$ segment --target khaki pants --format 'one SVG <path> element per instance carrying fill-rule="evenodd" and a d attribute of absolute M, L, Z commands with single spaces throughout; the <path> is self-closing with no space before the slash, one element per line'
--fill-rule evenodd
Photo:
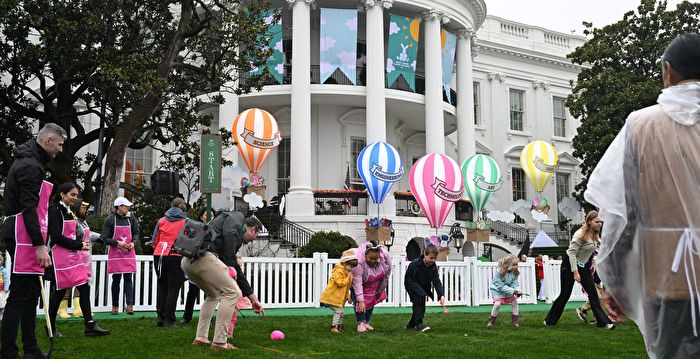
<path fill-rule="evenodd" d="M 187 257 L 182 259 L 181 267 L 187 275 L 207 296 L 201 308 L 197 331 L 197 337 L 207 338 L 214 311 L 219 304 L 219 308 L 216 319 L 214 336 L 212 341 L 219 344 L 227 342 L 228 335 L 227 326 L 231 320 L 235 306 L 240 296 L 233 278 L 229 277 L 228 267 L 211 252 L 207 252 L 206 255 L 193 261 Z"/>

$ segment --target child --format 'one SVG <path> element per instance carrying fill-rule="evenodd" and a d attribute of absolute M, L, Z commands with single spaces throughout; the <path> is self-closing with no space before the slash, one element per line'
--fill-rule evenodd
<path fill-rule="evenodd" d="M 239 299 L 234 309 L 231 321 L 228 327 L 228 331 L 229 337 L 232 337 L 234 332 L 237 321 L 238 313 L 240 309 L 246 309 L 251 308 L 251 303 L 248 298 L 243 296 L 239 286 L 234 282 L 236 290 L 240 293 Z M 238 274 L 236 270 L 232 267 L 228 267 L 229 274 L 235 281 Z M 237 261 L 240 268 L 243 268 L 243 260 L 241 256 L 237 256 Z"/>
<path fill-rule="evenodd" d="M 0 320 L 2 320 L 7 295 L 9 290 L 10 280 L 9 271 L 4 267 L 3 256 L 0 252 Z"/>
<path fill-rule="evenodd" d="M 434 287 L 441 305 L 445 303 L 443 286 L 438 275 L 438 269 L 435 264 L 438 254 L 438 249 L 435 245 L 431 244 L 425 247 L 424 254 L 411 262 L 407 269 L 404 282 L 405 288 L 409 295 L 412 303 L 412 316 L 405 329 L 415 329 L 420 332 L 430 331 L 430 327 L 424 326 L 423 321 L 427 297 L 433 298 L 433 292 L 432 287 Z"/>
<path fill-rule="evenodd" d="M 518 259 L 513 255 L 508 255 L 498 260 L 498 271 L 494 276 L 490 288 L 494 304 L 492 310 L 490 319 L 488 320 L 487 327 L 494 326 L 501 304 L 512 304 L 512 326 L 519 327 L 518 305 L 517 298 L 521 296 L 523 292 L 518 290 L 519 284 L 518 278 L 519 274 L 518 265 Z"/>
<path fill-rule="evenodd" d="M 343 331 L 343 322 L 344 306 L 346 302 L 350 302 L 350 288 L 352 284 L 352 273 L 350 272 L 358 263 L 354 247 L 343 252 L 339 263 L 334 266 L 330 279 L 320 298 L 321 305 L 328 306 L 333 310 L 333 316 L 331 332 L 338 333 Z"/>

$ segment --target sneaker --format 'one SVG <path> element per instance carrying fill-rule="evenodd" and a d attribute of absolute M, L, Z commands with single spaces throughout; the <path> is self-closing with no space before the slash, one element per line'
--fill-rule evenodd
<path fill-rule="evenodd" d="M 609 324 L 608 324 L 604 327 L 606 330 L 610 330 L 615 329 L 615 325 L 611 323 Z"/>
<path fill-rule="evenodd" d="M 579 319 L 583 322 L 587 322 L 587 312 L 580 308 L 576 308 L 576 312 Z"/>
<path fill-rule="evenodd" d="M 118 315 L 119 313 L 119 308 L 115 306 L 113 306 L 111 310 L 111 314 L 114 315 Z"/>
<path fill-rule="evenodd" d="M 357 332 L 363 333 L 367 331 L 367 328 L 365 323 L 363 322 L 359 322 L 357 326 Z"/>
<path fill-rule="evenodd" d="M 548 327 L 552 327 L 556 325 L 552 324 L 548 324 L 546 320 L 545 321 L 544 319 L 543 324 Z"/>
<path fill-rule="evenodd" d="M 374 329 L 369 323 L 365 323 L 365 327 L 367 330 L 368 331 L 373 331 Z"/>
<path fill-rule="evenodd" d="M 134 312 L 133 305 L 128 305 L 126 309 L 126 313 L 129 315 L 134 315 Z"/>
<path fill-rule="evenodd" d="M 333 327 L 329 330 L 333 333 L 341 333 L 341 332 L 338 328 L 338 326 L 331 326 Z"/>
<path fill-rule="evenodd" d="M 430 327 L 428 327 L 422 324 L 421 324 L 417 326 L 416 325 L 415 329 L 420 332 L 422 333 L 426 332 L 430 330 Z"/>

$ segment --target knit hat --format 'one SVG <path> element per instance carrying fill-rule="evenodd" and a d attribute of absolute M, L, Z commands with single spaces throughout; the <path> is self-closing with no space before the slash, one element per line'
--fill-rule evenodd
<path fill-rule="evenodd" d="M 351 248 L 343 252 L 341 257 L 340 259 L 340 263 L 344 263 L 353 260 L 357 260 L 357 257 L 355 253 L 355 248 Z"/>

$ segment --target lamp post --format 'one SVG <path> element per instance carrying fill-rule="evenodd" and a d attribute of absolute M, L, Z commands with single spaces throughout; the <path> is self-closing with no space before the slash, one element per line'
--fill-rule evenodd
<path fill-rule="evenodd" d="M 384 242 L 384 244 L 387 248 L 387 249 L 389 252 L 392 245 L 393 247 L 395 236 L 395 231 L 392 227 L 391 232 L 391 233 L 389 241 Z"/>
<path fill-rule="evenodd" d="M 459 223 L 454 223 L 450 231 L 450 235 L 452 239 L 454 247 L 457 249 L 458 254 L 462 255 L 460 251 L 463 246 L 464 242 L 464 236 L 462 232 L 461 233 L 461 228 Z"/>

